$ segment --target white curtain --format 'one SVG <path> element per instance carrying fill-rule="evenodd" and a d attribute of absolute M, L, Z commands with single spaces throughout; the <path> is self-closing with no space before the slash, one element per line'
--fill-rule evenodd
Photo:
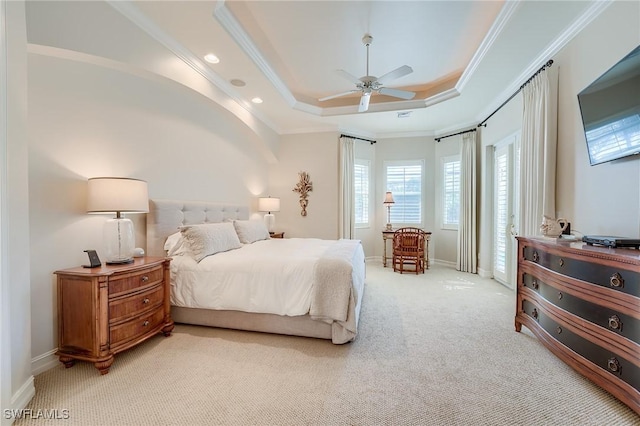
<path fill-rule="evenodd" d="M 520 158 L 520 206 L 519 235 L 528 236 L 539 235 L 544 215 L 555 220 L 555 196 L 557 129 L 557 72 L 547 69 L 542 71 L 529 82 L 523 89 L 523 119 Z M 551 73 L 555 76 L 552 83 Z"/>
<path fill-rule="evenodd" d="M 355 238 L 355 199 L 354 176 L 354 139 L 343 136 L 340 139 L 339 153 L 340 169 L 339 196 L 339 237 L 344 238 L 351 239 Z"/>
<path fill-rule="evenodd" d="M 465 272 L 477 273 L 477 183 L 476 132 L 463 133 L 463 139 L 461 152 L 460 187 L 460 212 L 458 232 L 457 270 Z"/>

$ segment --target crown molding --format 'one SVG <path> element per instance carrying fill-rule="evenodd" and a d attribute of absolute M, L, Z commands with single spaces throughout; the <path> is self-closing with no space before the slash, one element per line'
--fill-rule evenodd
<path fill-rule="evenodd" d="M 186 64 L 192 68 L 220 90 L 233 101 L 243 109 L 247 111 L 258 119 L 275 132 L 279 133 L 278 126 L 274 123 L 258 110 L 254 108 L 233 89 L 233 86 L 208 67 L 195 55 L 163 30 L 145 15 L 129 0 L 105 0 L 109 5 L 124 16 L 146 33 L 165 47 Z"/>
<path fill-rule="evenodd" d="M 460 93 L 466 85 L 502 31 L 513 15 L 516 9 L 520 6 L 521 0 L 510 0 L 506 1 L 488 32 L 458 81 L 455 87 L 456 90 Z"/>
<path fill-rule="evenodd" d="M 215 6 L 213 14 L 214 16 L 222 26 L 256 65 L 290 106 L 293 107 L 299 103 L 295 97 L 270 64 L 232 13 L 226 6 L 225 0 L 218 0 Z"/>
<path fill-rule="evenodd" d="M 483 113 L 477 117 L 478 122 L 482 121 L 497 108 L 503 102 L 521 87 L 523 82 L 527 81 L 539 68 L 557 53 L 607 8 L 612 4 L 614 0 L 597 0 L 581 15 L 577 18 L 555 39 L 538 55 L 520 75 L 495 98 L 496 100 L 483 110 Z"/>

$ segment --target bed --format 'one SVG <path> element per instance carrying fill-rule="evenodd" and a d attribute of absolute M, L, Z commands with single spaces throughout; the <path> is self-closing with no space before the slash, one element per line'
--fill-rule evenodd
<path fill-rule="evenodd" d="M 250 239 L 261 232 L 255 226 L 262 221 L 251 221 L 248 207 L 215 203 L 172 200 L 150 200 L 147 218 L 147 254 L 151 256 L 168 256 L 167 247 L 171 247 L 171 309 L 173 321 L 181 323 L 327 339 L 336 344 L 346 343 L 356 338 L 365 280 L 365 261 L 362 246 L 358 240 L 325 240 L 309 238 L 273 239 L 267 238 Z M 222 233 L 228 233 L 229 226 L 234 226 L 242 243 L 232 249 L 209 255 L 196 244 L 201 240 L 192 240 L 190 233 L 211 232 L 216 227 L 216 239 Z M 185 255 L 181 248 L 185 240 L 189 242 L 190 252 Z"/>

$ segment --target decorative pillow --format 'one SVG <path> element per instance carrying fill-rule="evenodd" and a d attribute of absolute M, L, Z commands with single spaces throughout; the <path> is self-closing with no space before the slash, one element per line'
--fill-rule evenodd
<path fill-rule="evenodd" d="M 180 231 L 169 236 L 165 242 L 164 248 L 167 252 L 167 256 L 183 256 L 185 255 L 190 256 L 192 255 L 190 247 L 188 242 L 184 238 Z"/>
<path fill-rule="evenodd" d="M 184 226 L 180 228 L 182 235 L 188 244 L 191 250 L 193 258 L 198 262 L 209 255 L 234 249 L 240 248 L 241 245 L 232 222 L 224 222 L 218 223 L 195 225 Z"/>
<path fill-rule="evenodd" d="M 256 241 L 268 239 L 270 238 L 269 232 L 262 220 L 234 220 L 233 223 L 238 236 L 241 243 L 248 244 Z"/>

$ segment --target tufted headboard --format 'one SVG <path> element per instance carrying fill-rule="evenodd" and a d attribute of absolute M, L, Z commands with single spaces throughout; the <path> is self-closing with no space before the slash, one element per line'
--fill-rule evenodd
<path fill-rule="evenodd" d="M 147 215 L 147 256 L 165 256 L 164 244 L 167 237 L 176 232 L 180 226 L 207 223 L 218 223 L 227 220 L 245 220 L 249 218 L 249 206 L 242 206 L 218 203 L 191 201 L 167 200 L 149 200 L 149 211 Z"/>

